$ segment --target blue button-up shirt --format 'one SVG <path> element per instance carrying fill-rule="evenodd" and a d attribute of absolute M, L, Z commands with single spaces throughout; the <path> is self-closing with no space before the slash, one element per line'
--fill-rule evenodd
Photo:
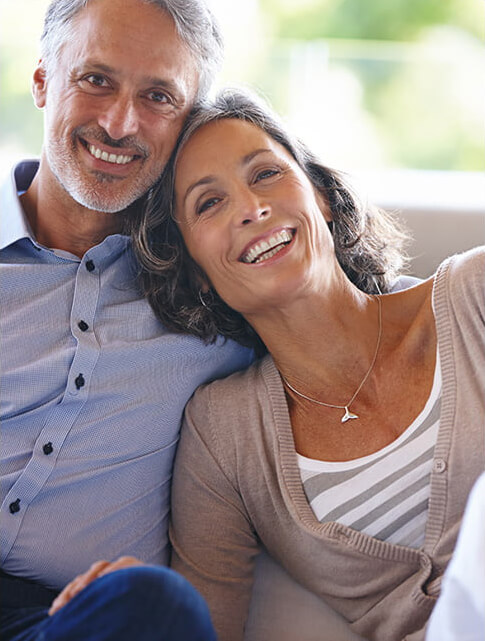
<path fill-rule="evenodd" d="M 27 189 L 39 165 L 33 161 L 19 164 L 0 192 L 1 414 L 1 500 L 0 555 L 2 568 L 9 573 L 37 580 L 50 587 L 59 588 L 98 559 L 112 559 L 128 553 L 150 563 L 166 563 L 168 555 L 167 526 L 171 472 L 183 407 L 199 384 L 249 365 L 252 353 L 230 342 L 207 346 L 194 337 L 172 334 L 163 328 L 135 286 L 133 257 L 127 236 L 111 235 L 80 258 L 63 251 L 50 250 L 35 241 L 17 195 Z"/>

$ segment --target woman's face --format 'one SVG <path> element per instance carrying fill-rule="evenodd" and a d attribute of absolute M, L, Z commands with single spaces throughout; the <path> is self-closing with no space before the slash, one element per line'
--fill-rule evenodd
<path fill-rule="evenodd" d="M 190 254 L 206 275 L 208 280 L 226 303 L 247 317 L 290 305 L 316 287 L 320 287 L 335 259 L 332 239 L 326 221 L 330 220 L 330 213 L 323 197 L 315 189 L 288 151 L 255 125 L 236 119 L 226 119 L 207 124 L 198 129 L 182 150 L 177 161 L 175 188 L 177 221 Z"/>

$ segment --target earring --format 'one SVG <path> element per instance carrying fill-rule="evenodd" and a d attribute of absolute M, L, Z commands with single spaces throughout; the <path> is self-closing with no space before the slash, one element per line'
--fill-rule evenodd
<path fill-rule="evenodd" d="M 382 292 L 379 286 L 378 280 L 377 280 L 376 276 L 372 274 L 373 275 L 371 275 L 374 282 L 374 284 L 376 288 L 379 295 L 382 295 Z"/>
<path fill-rule="evenodd" d="M 198 294 L 199 299 L 203 307 L 207 309 L 209 311 L 211 311 L 210 305 L 206 303 L 206 302 L 203 297 L 204 295 L 204 291 L 203 293 L 201 289 L 199 289 Z"/>

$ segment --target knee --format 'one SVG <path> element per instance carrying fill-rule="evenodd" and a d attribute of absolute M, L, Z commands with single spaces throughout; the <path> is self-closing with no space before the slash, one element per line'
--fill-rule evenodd
<path fill-rule="evenodd" d="M 116 594 L 116 599 L 135 599 L 152 604 L 156 602 L 160 607 L 161 602 L 168 607 L 178 607 L 183 604 L 197 603 L 204 600 L 191 584 L 182 576 L 169 568 L 154 566 L 136 566 L 112 572 L 104 577 Z"/>
<path fill-rule="evenodd" d="M 148 624 L 150 628 L 156 628 L 160 634 L 163 630 L 165 635 L 172 634 L 171 638 L 196 639 L 206 640 L 215 639 L 207 606 L 203 598 L 187 580 L 177 573 L 167 568 L 155 566 L 137 566 L 116 571 L 99 579 L 99 588 L 103 590 L 106 597 L 107 592 L 116 603 L 118 611 L 123 611 L 130 620 L 136 615 L 139 627 Z"/>

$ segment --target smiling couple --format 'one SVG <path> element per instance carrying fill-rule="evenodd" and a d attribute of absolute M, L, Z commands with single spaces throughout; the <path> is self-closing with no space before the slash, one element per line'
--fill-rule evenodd
<path fill-rule="evenodd" d="M 1 239 L 2 335 L 5 339 L 3 383 L 2 591 L 11 595 L 1 614 L 4 639 L 143 639 L 213 639 L 215 635 L 202 595 L 220 641 L 243 639 L 252 591 L 255 560 L 263 548 L 302 586 L 341 613 L 356 633 L 375 641 L 423 640 L 426 622 L 438 595 L 440 579 L 451 555 L 469 490 L 484 465 L 484 251 L 479 249 L 445 261 L 432 278 L 402 290 L 403 233 L 387 214 L 361 206 L 336 172 L 327 168 L 289 134 L 265 105 L 242 93 L 225 91 L 211 104 L 205 97 L 220 50 L 220 36 L 202 2 L 123 0 L 54 0 L 46 17 L 41 63 L 33 75 L 36 106 L 45 108 L 46 138 L 40 164 L 21 163 L 2 192 L 2 208 L 10 219 Z M 168 525 L 171 476 L 182 411 L 196 388 L 207 381 L 187 404 L 173 474 L 170 533 L 172 570 L 161 567 L 169 562 Z"/>

